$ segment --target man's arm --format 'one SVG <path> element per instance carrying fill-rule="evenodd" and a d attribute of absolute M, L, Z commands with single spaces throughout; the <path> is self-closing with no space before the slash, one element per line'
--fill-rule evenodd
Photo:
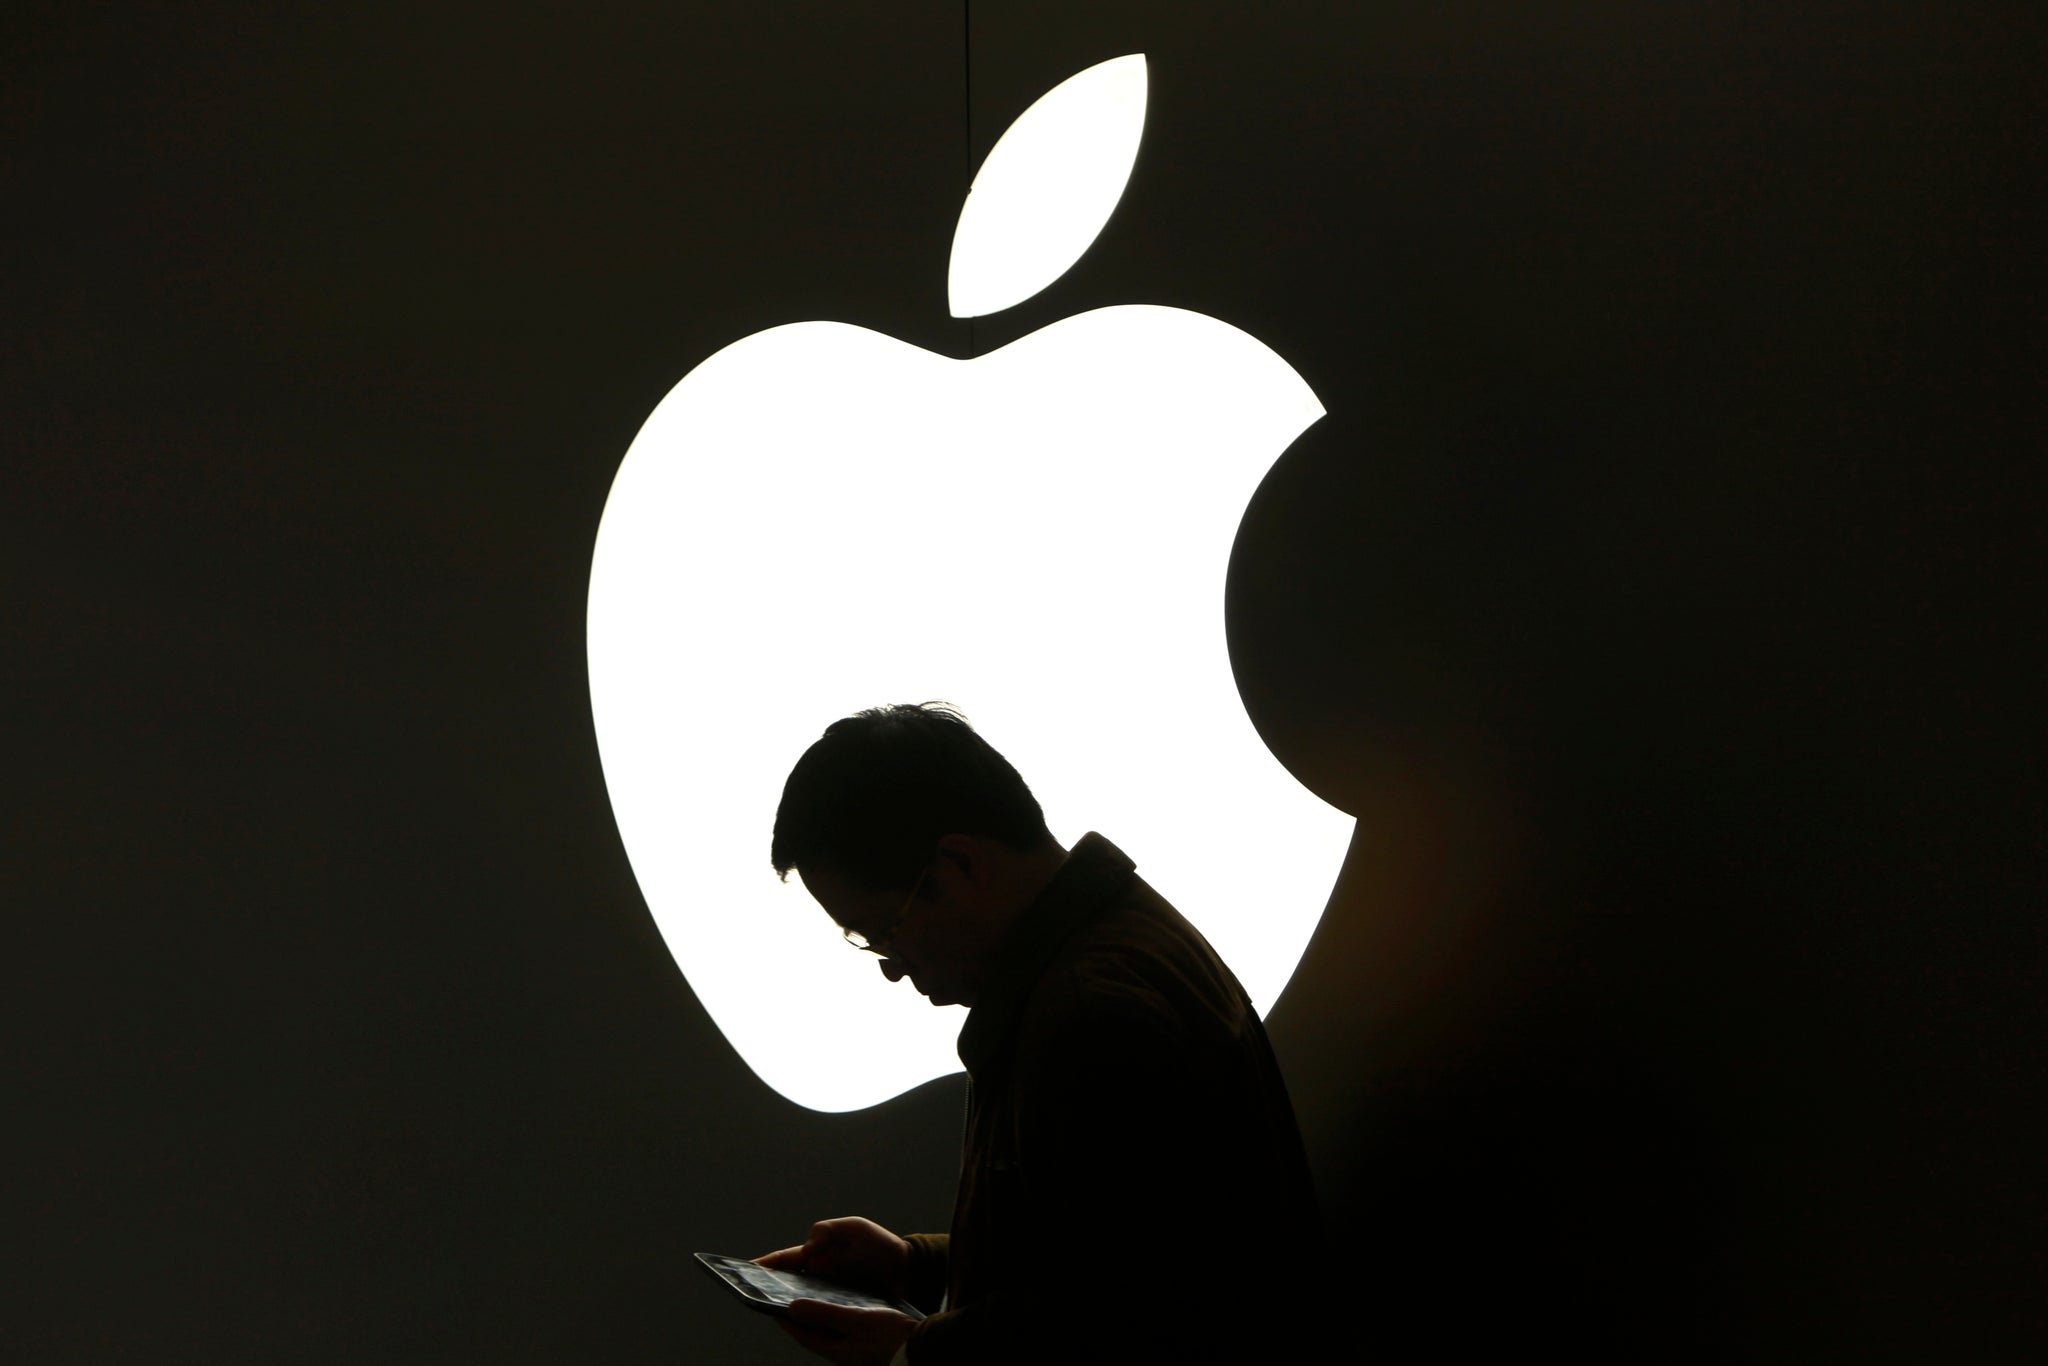
<path fill-rule="evenodd" d="M 907 1355 L 912 1366 L 1038 1361 L 1194 1360 L 1219 1341 L 1242 1341 L 1246 1297 L 1229 1270 L 1234 1221 L 1217 1204 L 1229 1201 L 1235 1180 L 1230 1165 L 1245 1160 L 1230 1137 L 1233 1107 L 1244 1103 L 1213 1042 L 1193 1037 L 1181 1018 L 1147 993 L 1115 988 L 1079 994 L 1019 1040 L 1015 1197 L 1006 1203 L 1015 1224 L 1002 1231 L 1015 1288 L 928 1319 L 913 1332 Z"/>
<path fill-rule="evenodd" d="M 949 1234 L 918 1233 L 906 1235 L 904 1239 L 909 1249 L 909 1265 L 902 1297 L 928 1314 L 938 1311 L 947 1289 Z"/>

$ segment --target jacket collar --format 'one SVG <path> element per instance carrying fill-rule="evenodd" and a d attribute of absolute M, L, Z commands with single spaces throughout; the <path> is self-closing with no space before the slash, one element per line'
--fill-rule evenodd
<path fill-rule="evenodd" d="M 1123 891 L 1133 879 L 1135 864 L 1119 848 L 1098 834 L 1091 831 L 1076 842 L 1057 872 L 996 947 L 987 978 L 957 1040 L 958 1055 L 971 1076 L 996 1057 L 1012 1033 L 1030 992 L 1065 941 Z"/>

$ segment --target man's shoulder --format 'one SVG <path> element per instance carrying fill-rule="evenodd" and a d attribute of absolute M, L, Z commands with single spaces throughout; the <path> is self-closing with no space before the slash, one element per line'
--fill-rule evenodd
<path fill-rule="evenodd" d="M 1069 1019 L 1106 1027 L 1120 1025 L 1186 1036 L 1232 1025 L 1250 1007 L 1236 978 L 1194 927 L 1144 881 L 1133 878 L 1126 890 L 1068 939 L 1036 985 L 1026 1010 L 1027 1022 L 1045 1028 Z"/>

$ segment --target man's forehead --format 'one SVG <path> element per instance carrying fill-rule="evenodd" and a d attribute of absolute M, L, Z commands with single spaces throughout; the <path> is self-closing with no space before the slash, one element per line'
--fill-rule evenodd
<path fill-rule="evenodd" d="M 885 893 L 861 889 L 829 865 L 810 868 L 801 867 L 797 869 L 800 880 L 816 901 L 842 925 L 850 925 L 849 916 L 854 920 L 862 918 L 864 912 L 872 912 L 877 902 L 887 899 Z"/>

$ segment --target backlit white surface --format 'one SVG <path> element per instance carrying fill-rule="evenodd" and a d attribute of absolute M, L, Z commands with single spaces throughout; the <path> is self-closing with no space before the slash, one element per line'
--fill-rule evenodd
<path fill-rule="evenodd" d="M 1030 782 L 1063 844 L 1094 828 L 1118 844 L 1230 961 L 1263 1014 L 1283 988 L 1324 908 L 1353 822 L 1294 782 L 1256 736 L 1234 688 L 1223 629 L 1224 572 L 1242 511 L 1273 460 L 1323 411 L 1303 380 L 1264 344 L 1223 322 L 1179 309 L 1129 305 L 1075 315 L 972 362 L 951 361 L 853 325 L 813 321 L 766 330 L 723 349 L 686 376 L 651 414 L 620 467 L 597 536 L 590 589 L 589 660 L 595 728 L 614 811 L 641 890 L 691 987 L 744 1060 L 781 1095 L 816 1110 L 860 1109 L 958 1067 L 952 1046 L 964 1011 L 934 1008 L 849 947 L 795 879 L 780 884 L 768 865 L 771 822 L 787 770 L 830 721 L 872 704 L 942 699 L 957 704 Z"/>
<path fill-rule="evenodd" d="M 1132 171 L 1144 125 L 1148 74 L 1143 54 L 1131 54 L 1087 68 L 1041 96 L 1004 132 L 978 171 L 956 227 L 947 286 L 954 317 L 982 316 L 1013 306 L 1050 285 L 1087 250 L 1113 212 Z"/>

